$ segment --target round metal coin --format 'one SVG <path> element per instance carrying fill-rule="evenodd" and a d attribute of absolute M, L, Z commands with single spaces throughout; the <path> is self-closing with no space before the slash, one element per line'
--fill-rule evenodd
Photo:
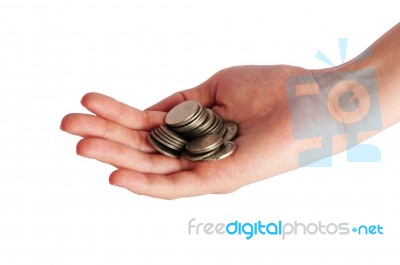
<path fill-rule="evenodd" d="M 150 143 L 156 150 L 165 155 L 172 158 L 178 158 L 180 154 L 180 152 L 173 150 L 165 146 L 164 146 L 158 142 L 149 134 L 148 137 L 148 139 Z"/>
<path fill-rule="evenodd" d="M 165 125 L 162 125 L 158 128 L 160 128 L 160 130 L 178 142 L 182 143 L 186 145 L 188 142 L 188 140 L 171 129 L 169 128 Z"/>
<path fill-rule="evenodd" d="M 237 146 L 234 142 L 229 141 L 225 141 L 223 146 L 214 154 L 203 159 L 203 161 L 213 161 L 222 159 L 227 157 L 232 154 L 236 150 Z"/>
<path fill-rule="evenodd" d="M 214 115 L 211 109 L 206 109 L 207 117 L 207 119 L 201 124 L 191 131 L 187 132 L 186 134 L 190 137 L 194 138 L 201 135 L 203 133 L 208 130 L 213 123 L 214 121 Z"/>
<path fill-rule="evenodd" d="M 174 127 L 174 130 L 181 133 L 186 134 L 191 131 L 194 130 L 200 125 L 207 119 L 208 115 L 207 111 L 206 111 L 202 108 L 200 115 L 191 120 L 186 124 L 182 126 L 178 127 Z"/>
<path fill-rule="evenodd" d="M 215 114 L 216 113 L 213 113 L 212 118 L 213 119 L 212 123 L 209 127 L 208 129 L 201 133 L 197 135 L 195 135 L 195 137 L 199 136 L 203 136 L 204 135 L 209 134 L 218 127 L 219 123 L 219 119 L 218 118 Z"/>
<path fill-rule="evenodd" d="M 199 108 L 202 108 L 199 102 L 198 102 L 194 100 L 188 100 L 190 101 L 185 101 L 177 105 L 168 112 L 166 116 L 165 121 L 168 125 L 176 127 L 184 125 L 186 123 L 198 113 Z"/>
<path fill-rule="evenodd" d="M 163 135 L 159 133 L 160 132 L 156 129 L 151 131 L 151 136 L 160 143 L 174 150 L 179 151 L 183 150 L 185 147 L 185 145 L 176 143 L 176 142 L 171 140 L 167 138 Z"/>
<path fill-rule="evenodd" d="M 226 121 L 225 124 L 227 130 L 226 131 L 223 137 L 224 141 L 229 141 L 235 138 L 238 132 L 238 125 L 234 122 L 230 121 Z"/>
<path fill-rule="evenodd" d="M 189 142 L 186 146 L 187 151 L 191 154 L 201 154 L 206 153 L 212 150 L 214 150 L 221 146 L 223 144 L 223 140 L 221 135 L 215 134 L 208 134 L 210 135 L 205 135 L 194 139 L 193 141 Z"/>
<path fill-rule="evenodd" d="M 190 161 L 198 161 L 203 160 L 213 155 L 219 151 L 219 148 L 216 149 L 206 153 L 200 154 L 191 154 L 187 151 L 184 151 L 182 154 L 182 156 L 186 159 Z"/>
<path fill-rule="evenodd" d="M 222 130 L 224 126 L 224 122 L 219 116 L 215 114 L 215 115 L 217 118 L 218 123 L 216 127 L 212 129 L 209 133 L 212 134 L 216 134 Z"/>

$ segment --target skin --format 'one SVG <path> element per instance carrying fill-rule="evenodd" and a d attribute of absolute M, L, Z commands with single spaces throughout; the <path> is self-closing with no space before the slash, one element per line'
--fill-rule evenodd
<path fill-rule="evenodd" d="M 299 140 L 293 139 L 286 84 L 287 79 L 295 77 L 300 79 L 305 76 L 320 76 L 370 67 L 376 68 L 383 129 L 399 121 L 398 103 L 400 99 L 399 79 L 400 41 L 400 25 L 398 24 L 370 47 L 372 55 L 360 62 L 356 59 L 338 67 L 319 70 L 308 70 L 303 68 L 284 65 L 270 66 L 240 66 L 224 69 L 197 87 L 176 93 L 156 104 L 144 111 L 136 109 L 107 96 L 97 93 L 89 93 L 84 96 L 81 102 L 93 115 L 75 113 L 66 115 L 61 122 L 61 130 L 84 138 L 77 143 L 77 154 L 89 158 L 113 165 L 118 169 L 110 174 L 110 184 L 125 188 L 135 193 L 159 198 L 170 199 L 214 193 L 228 193 L 236 190 L 243 186 L 295 169 L 299 167 L 298 157 L 303 150 L 321 147 L 321 139 L 317 138 Z M 225 120 L 232 120 L 239 124 L 240 131 L 235 141 L 238 147 L 234 154 L 224 159 L 213 162 L 191 162 L 184 159 L 172 159 L 157 153 L 147 141 L 149 131 L 163 123 L 167 112 L 175 105 L 190 99 L 199 100 L 203 106 L 211 108 Z M 337 153 L 347 149 L 346 135 L 339 135 L 333 139 L 333 152 L 322 154 L 319 158 Z M 315 126 L 323 127 L 332 121 L 321 116 L 310 124 L 310 129 Z M 318 99 L 300 108 L 314 108 L 327 103 Z M 359 142 L 379 132 L 360 133 Z M 319 77 L 314 81 L 320 85 L 324 81 Z M 351 83 L 347 89 L 351 90 Z"/>

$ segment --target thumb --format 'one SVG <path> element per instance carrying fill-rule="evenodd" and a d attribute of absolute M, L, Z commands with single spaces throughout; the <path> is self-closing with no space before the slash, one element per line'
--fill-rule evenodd
<path fill-rule="evenodd" d="M 175 106 L 180 103 L 187 100 L 196 100 L 200 102 L 203 106 L 208 107 L 212 107 L 215 103 L 215 98 L 218 82 L 221 77 L 226 71 L 226 69 L 220 71 L 215 74 L 210 78 L 201 84 L 193 88 L 177 92 L 171 95 L 157 103 L 146 109 L 146 111 L 162 111 L 167 112 Z"/>

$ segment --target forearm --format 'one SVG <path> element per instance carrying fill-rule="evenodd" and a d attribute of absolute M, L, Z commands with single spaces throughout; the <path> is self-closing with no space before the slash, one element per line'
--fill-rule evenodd
<path fill-rule="evenodd" d="M 400 121 L 400 23 L 381 37 L 359 56 L 345 64 L 332 68 L 317 70 L 312 70 L 312 76 L 297 76 L 296 82 L 307 84 L 306 97 L 302 97 L 302 103 L 295 103 L 300 100 L 298 96 L 289 98 L 289 105 L 296 113 L 296 117 L 301 117 L 302 121 L 301 126 L 294 129 L 298 137 L 305 135 L 312 135 L 329 138 L 333 135 L 342 135 L 343 137 L 336 138 L 333 151 L 329 150 L 317 157 L 309 158 L 306 163 L 315 161 L 319 158 L 343 151 L 357 144 L 384 129 Z M 321 146 L 320 138 L 312 142 L 305 142 L 303 147 L 307 149 L 315 145 Z M 313 83 L 318 85 L 313 87 Z"/>
<path fill-rule="evenodd" d="M 351 71 L 360 69 L 373 68 L 376 72 L 376 78 L 379 96 L 380 110 L 382 121 L 382 128 L 386 128 L 400 121 L 400 23 L 399 23 L 381 37 L 374 43 L 362 54 L 353 60 L 335 69 L 341 71 Z"/>

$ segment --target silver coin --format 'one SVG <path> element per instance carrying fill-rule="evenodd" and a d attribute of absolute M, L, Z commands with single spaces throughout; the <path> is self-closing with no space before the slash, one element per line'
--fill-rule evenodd
<path fill-rule="evenodd" d="M 227 157 L 235 152 L 237 146 L 234 142 L 230 141 L 225 141 L 221 148 L 217 150 L 219 151 L 215 153 L 214 154 L 203 159 L 203 161 L 211 161 L 220 160 Z"/>
<path fill-rule="evenodd" d="M 158 128 L 151 131 L 152 136 L 159 142 L 162 144 L 163 144 L 172 149 L 179 151 L 185 148 L 185 144 L 180 143 L 171 138 L 167 135 L 162 133 L 162 131 Z M 172 145 L 173 147 L 169 146 Z"/>
<path fill-rule="evenodd" d="M 208 135 L 202 136 L 194 139 L 193 141 L 189 142 L 186 146 L 186 150 L 191 154 L 199 154 L 206 153 L 212 150 L 214 150 L 221 146 L 223 144 L 223 140 L 221 135 L 215 134 L 210 134 Z"/>
<path fill-rule="evenodd" d="M 161 125 L 159 128 L 166 134 L 177 141 L 186 145 L 188 142 L 188 140 L 181 135 L 177 133 L 165 125 Z"/>
<path fill-rule="evenodd" d="M 193 138 L 199 136 L 210 128 L 214 121 L 214 115 L 211 109 L 206 109 L 206 111 L 208 115 L 206 120 L 201 124 L 191 131 L 187 132 L 186 134 L 191 137 Z"/>
<path fill-rule="evenodd" d="M 219 151 L 219 148 L 216 149 L 206 153 L 198 154 L 191 154 L 187 151 L 184 151 L 182 154 L 183 157 L 188 160 L 193 161 L 198 161 L 203 160 L 213 155 Z"/>
<path fill-rule="evenodd" d="M 217 134 L 221 135 L 223 137 L 227 131 L 227 125 L 226 127 L 225 122 L 223 122 L 223 125 L 220 131 L 217 132 Z"/>
<path fill-rule="evenodd" d="M 199 109 L 198 110 L 195 114 L 194 116 L 189 119 L 184 123 L 183 124 L 178 126 L 179 127 L 175 127 L 175 128 L 179 128 L 184 127 L 191 124 L 202 117 L 203 114 L 204 116 L 204 110 L 202 106 L 200 105 Z"/>
<path fill-rule="evenodd" d="M 227 131 L 226 129 L 226 133 L 223 136 L 224 141 L 229 141 L 235 138 L 238 132 L 239 127 L 238 126 L 235 122 L 230 121 L 226 121 L 225 123 L 224 121 Z"/>
<path fill-rule="evenodd" d="M 176 127 L 184 125 L 186 123 L 198 113 L 199 108 L 202 108 L 199 102 L 198 102 L 194 100 L 188 100 L 190 101 L 185 101 L 177 105 L 168 112 L 166 116 L 165 121 L 168 125 Z"/>
<path fill-rule="evenodd" d="M 208 112 L 206 111 L 202 108 L 200 115 L 196 118 L 192 120 L 188 123 L 183 126 L 177 127 L 174 128 L 174 130 L 183 134 L 187 134 L 189 132 L 193 130 L 197 130 L 195 129 L 206 120 L 208 116 Z"/>
<path fill-rule="evenodd" d="M 166 129 L 166 131 L 162 130 L 163 126 L 160 126 L 154 130 L 158 131 L 157 132 L 169 140 L 171 140 L 180 145 L 184 145 L 187 144 L 188 141 L 183 139 L 184 138 L 178 135 L 174 132 L 172 130 Z"/>
<path fill-rule="evenodd" d="M 202 107 L 200 103 L 194 100 L 190 100 L 180 103 L 169 111 L 166 116 L 164 125 L 152 130 L 148 136 L 149 142 L 156 150 L 165 155 L 176 158 L 181 154 L 187 159 L 193 161 L 203 161 L 218 160 L 228 156 L 233 153 L 236 148 L 236 144 L 230 141 L 238 134 L 238 124 L 228 121 L 226 122 L 219 116 L 211 110 Z"/>
<path fill-rule="evenodd" d="M 186 144 L 183 143 L 178 141 L 175 139 L 171 137 L 163 131 L 162 131 L 159 126 L 159 128 L 157 128 L 153 131 L 160 137 L 161 137 L 167 141 L 173 143 L 173 144 L 178 146 L 181 147 L 183 146 L 183 148 Z"/>
<path fill-rule="evenodd" d="M 171 142 L 170 142 L 163 138 L 158 136 L 155 132 L 155 130 L 152 130 L 150 134 L 153 138 L 154 139 L 159 143 L 173 150 L 180 152 L 183 148 L 176 145 Z"/>
<path fill-rule="evenodd" d="M 178 158 L 180 154 L 180 152 L 178 152 L 169 148 L 164 146 L 158 142 L 149 134 L 148 137 L 148 139 L 151 145 L 159 152 L 169 157 L 174 158 Z"/>
<path fill-rule="evenodd" d="M 215 113 L 216 118 L 217 116 L 218 123 L 216 127 L 209 132 L 209 134 L 216 134 L 223 129 L 224 123 L 222 119 L 217 115 Z"/>
<path fill-rule="evenodd" d="M 220 123 L 219 125 L 212 133 L 216 134 L 220 134 L 222 136 L 225 131 L 226 131 L 226 127 L 224 121 L 217 115 L 216 115 L 219 119 Z"/>
<path fill-rule="evenodd" d="M 219 123 L 219 119 L 218 118 L 215 114 L 214 112 L 212 118 L 213 118 L 213 122 L 207 130 L 201 133 L 196 135 L 195 137 L 202 136 L 209 134 L 210 134 L 210 132 L 214 130 L 218 127 Z"/>

